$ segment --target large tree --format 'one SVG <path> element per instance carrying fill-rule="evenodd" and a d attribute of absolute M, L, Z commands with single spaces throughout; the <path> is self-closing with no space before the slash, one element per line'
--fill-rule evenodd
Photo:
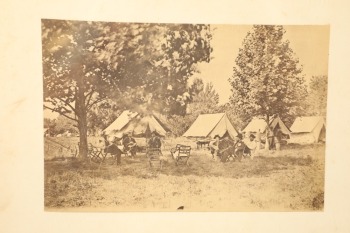
<path fill-rule="evenodd" d="M 191 103 L 187 105 L 187 112 L 193 115 L 196 117 L 200 114 L 214 113 L 217 112 L 218 108 L 219 100 L 219 95 L 214 88 L 213 84 L 211 82 L 204 84 L 203 80 L 199 78 L 195 78 L 190 88 L 191 99 Z"/>
<path fill-rule="evenodd" d="M 148 106 L 174 113 L 180 112 L 183 100 L 179 100 L 181 96 L 186 96 L 186 84 L 188 77 L 195 73 L 195 63 L 209 60 L 211 50 L 210 45 L 210 27 L 206 25 L 177 25 L 155 24 L 137 24 L 49 20 L 42 20 L 43 69 L 44 81 L 44 107 L 60 114 L 76 122 L 80 134 L 79 155 L 84 158 L 87 156 L 87 144 L 88 116 L 94 106 L 102 103 L 108 99 L 112 99 L 119 104 L 132 108 L 144 104 Z"/>
<path fill-rule="evenodd" d="M 264 118 L 268 123 L 271 116 L 278 115 L 284 120 L 291 121 L 302 109 L 302 102 L 305 98 L 307 94 L 304 77 L 302 73 L 302 68 L 296 55 L 290 47 L 288 40 L 284 40 L 283 36 L 286 32 L 282 26 L 267 26 L 259 25 L 254 27 L 248 33 L 243 42 L 236 60 L 236 64 L 233 69 L 233 74 L 229 81 L 232 87 L 232 94 L 230 101 L 235 113 L 246 119 L 256 116 Z"/>
<path fill-rule="evenodd" d="M 310 81 L 309 88 L 309 95 L 307 100 L 308 108 L 308 113 L 311 115 L 324 116 L 325 118 L 327 111 L 327 96 L 328 76 L 326 75 L 322 75 L 320 76 L 313 76 Z"/>

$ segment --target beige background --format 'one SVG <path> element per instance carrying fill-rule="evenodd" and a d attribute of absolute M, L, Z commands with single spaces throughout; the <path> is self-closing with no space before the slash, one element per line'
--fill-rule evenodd
<path fill-rule="evenodd" d="M 155 0 L 141 1 L 112 1 L 103 0 L 94 2 L 85 0 L 70 1 L 34 0 L 1 0 L 0 5 L 0 163 L 0 232 L 101 232 L 217 232 L 350 232 L 349 214 L 350 206 L 349 141 L 350 129 L 349 104 L 348 100 L 350 91 L 349 70 L 350 65 L 349 26 L 349 4 L 344 1 L 310 1 L 306 0 L 282 1 L 251 0 L 245 1 L 199 1 L 180 0 L 176 1 Z M 43 211 L 43 143 L 42 132 L 43 126 L 41 58 L 41 39 L 40 18 L 137 22 L 241 24 L 331 24 L 329 75 L 329 101 L 327 129 L 325 211 L 318 213 L 139 213 L 55 213 Z"/>

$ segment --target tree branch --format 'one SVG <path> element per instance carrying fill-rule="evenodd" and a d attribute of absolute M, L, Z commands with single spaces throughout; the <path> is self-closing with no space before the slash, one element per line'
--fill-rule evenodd
<path fill-rule="evenodd" d="M 96 100 L 89 105 L 87 105 L 87 110 L 91 109 L 92 106 L 107 99 L 108 98 L 104 98 Z"/>
<path fill-rule="evenodd" d="M 77 113 L 76 110 L 70 103 L 66 102 L 67 101 L 61 98 L 55 97 L 58 99 L 63 102 L 72 109 L 75 114 Z"/>
<path fill-rule="evenodd" d="M 74 121 L 78 122 L 78 120 L 67 115 L 63 113 L 56 109 L 48 107 L 44 105 L 44 108 L 51 110 L 58 113 L 63 116 L 64 116 L 69 119 Z"/>
<path fill-rule="evenodd" d="M 86 105 L 87 107 L 90 103 L 90 101 L 94 92 L 94 90 L 93 90 L 85 96 L 85 98 L 88 97 L 88 99 L 86 103 Z"/>

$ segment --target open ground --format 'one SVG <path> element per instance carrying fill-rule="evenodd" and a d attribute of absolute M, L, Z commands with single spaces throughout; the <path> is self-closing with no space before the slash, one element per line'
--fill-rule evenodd
<path fill-rule="evenodd" d="M 121 166 L 109 163 L 108 159 L 102 163 L 96 163 L 89 161 L 82 161 L 71 156 L 69 150 L 58 150 L 59 146 L 55 146 L 45 138 L 45 209 L 51 211 L 67 210 L 78 211 L 177 211 L 178 207 L 183 207 L 183 211 L 322 211 L 324 204 L 324 178 L 325 144 L 317 144 L 304 146 L 296 145 L 287 145 L 280 151 L 261 151 L 252 159 L 244 159 L 240 162 L 236 161 L 231 161 L 224 163 L 213 161 L 207 148 L 197 149 L 194 142 L 189 140 L 184 143 L 193 146 L 188 166 L 184 164 L 176 165 L 170 154 L 170 148 L 174 147 L 179 139 L 168 139 L 164 141 L 162 150 L 166 159 L 162 171 L 157 164 L 151 169 L 144 153 L 139 153 L 135 160 L 128 157 L 123 157 Z M 79 138 L 54 138 L 58 143 L 67 146 L 76 144 Z M 90 142 L 97 143 L 98 139 L 90 137 Z"/>

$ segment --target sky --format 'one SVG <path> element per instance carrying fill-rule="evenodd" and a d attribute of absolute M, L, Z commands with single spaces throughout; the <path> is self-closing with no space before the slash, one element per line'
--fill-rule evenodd
<path fill-rule="evenodd" d="M 202 63 L 197 66 L 200 71 L 200 74 L 196 74 L 192 77 L 200 77 L 206 82 L 212 82 L 216 91 L 219 93 L 220 99 L 220 104 L 226 103 L 228 100 L 231 93 L 230 89 L 231 87 L 228 80 L 232 75 L 236 57 L 244 39 L 248 32 L 252 29 L 252 25 L 211 25 L 214 28 L 213 33 L 212 44 L 213 50 L 212 55 L 213 59 L 208 63 Z M 284 26 L 286 33 L 283 38 L 290 41 L 290 46 L 291 48 L 299 59 L 300 64 L 303 65 L 303 72 L 308 83 L 312 76 L 321 75 L 328 75 L 329 37 L 329 26 Z"/>

